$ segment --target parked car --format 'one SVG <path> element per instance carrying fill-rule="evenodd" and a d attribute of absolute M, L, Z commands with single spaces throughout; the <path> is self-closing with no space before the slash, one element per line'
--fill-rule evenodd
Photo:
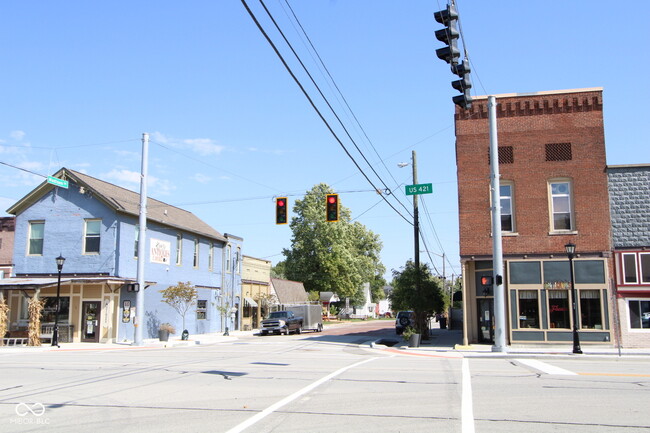
<path fill-rule="evenodd" d="M 397 313 L 395 324 L 396 335 L 401 335 L 406 328 L 410 326 L 415 328 L 415 313 L 412 311 L 401 311 Z"/>
<path fill-rule="evenodd" d="M 262 321 L 262 326 L 260 330 L 260 335 L 266 335 L 270 333 L 275 333 L 289 335 L 290 332 L 295 332 L 297 335 L 301 333 L 303 325 L 303 318 L 294 315 L 293 311 L 278 311 L 276 312 L 271 312 L 268 318 Z"/>

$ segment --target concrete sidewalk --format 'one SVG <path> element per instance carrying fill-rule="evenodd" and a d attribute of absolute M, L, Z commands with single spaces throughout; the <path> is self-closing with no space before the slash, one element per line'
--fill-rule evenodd
<path fill-rule="evenodd" d="M 612 344 L 607 345 L 601 344 L 581 344 L 582 355 L 572 353 L 572 344 L 556 345 L 538 344 L 506 346 L 504 351 L 493 351 L 493 346 L 489 344 L 471 344 L 466 346 L 462 345 L 463 337 L 461 330 L 452 330 L 433 328 L 430 332 L 430 340 L 421 340 L 419 348 L 408 347 L 408 343 L 398 336 L 399 343 L 393 347 L 410 352 L 417 353 L 452 352 L 456 352 L 466 357 L 488 357 L 532 355 L 541 356 L 564 355 L 578 356 L 593 355 L 627 356 L 631 355 L 650 356 L 650 348 L 623 348 L 619 349 Z"/>

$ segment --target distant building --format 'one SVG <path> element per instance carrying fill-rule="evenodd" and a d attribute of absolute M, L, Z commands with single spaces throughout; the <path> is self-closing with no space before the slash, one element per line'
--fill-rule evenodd
<path fill-rule="evenodd" d="M 243 305 L 242 310 L 242 330 L 250 330 L 259 328 L 262 319 L 267 315 L 269 305 L 272 300 L 271 296 L 270 283 L 271 261 L 260 259 L 244 255 L 243 257 L 242 290 Z"/>
<path fill-rule="evenodd" d="M 277 303 L 277 307 L 281 309 L 283 305 L 301 304 L 305 304 L 309 302 L 309 298 L 302 282 L 293 281 L 275 278 L 271 278 L 271 293 L 275 298 Z"/>
<path fill-rule="evenodd" d="M 0 217 L 0 278 L 7 278 L 12 275 L 13 267 L 13 252 L 15 228 L 15 217 Z"/>
<path fill-rule="evenodd" d="M 7 212 L 16 215 L 13 255 L 15 278 L 0 280 L 0 288 L 8 293 L 10 312 L 10 333 L 19 333 L 27 327 L 28 319 L 26 308 L 28 298 L 37 295 L 46 301 L 42 324 L 53 323 L 56 310 L 57 267 L 54 259 L 60 255 L 66 259 L 62 270 L 60 324 L 65 331 L 61 333 L 60 341 L 94 342 L 131 341 L 134 337 L 134 319 L 136 306 L 136 292 L 129 291 L 136 278 L 138 260 L 145 259 L 145 291 L 144 338 L 156 338 L 159 324 L 166 322 L 173 324 L 179 334 L 182 330 L 181 318 L 171 307 L 162 302 L 160 290 L 180 282 L 191 282 L 198 290 L 197 302 L 186 318 L 186 327 L 191 334 L 221 331 L 231 316 L 222 316 L 220 307 L 239 308 L 241 301 L 241 284 L 242 238 L 228 234 L 221 234 L 190 212 L 153 199 L 148 200 L 145 258 L 138 257 L 139 229 L 139 194 L 73 170 L 62 168 L 53 176 L 69 181 L 69 188 L 60 188 L 44 182 L 11 207 Z M 238 313 L 230 329 L 239 328 Z"/>

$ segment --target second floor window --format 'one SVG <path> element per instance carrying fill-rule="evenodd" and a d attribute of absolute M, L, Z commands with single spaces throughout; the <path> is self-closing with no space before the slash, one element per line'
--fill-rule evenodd
<path fill-rule="evenodd" d="M 176 251 L 176 265 L 181 265 L 182 263 L 182 234 L 177 234 Z"/>
<path fill-rule="evenodd" d="M 43 255 L 44 226 L 44 222 L 29 222 L 29 236 L 28 255 Z"/>
<path fill-rule="evenodd" d="M 224 262 L 225 261 L 224 265 L 225 272 L 230 273 L 231 271 L 231 245 L 227 245 L 227 246 L 225 250 Z"/>
<path fill-rule="evenodd" d="M 199 240 L 200 239 L 196 238 L 194 240 L 194 250 L 193 265 L 194 267 L 198 267 L 199 265 L 199 244 L 200 246 Z"/>
<path fill-rule="evenodd" d="M 555 181 L 550 183 L 551 207 L 552 214 L 551 225 L 551 231 L 567 231 L 573 229 L 572 207 L 571 186 L 570 182 L 566 181 Z"/>
<path fill-rule="evenodd" d="M 509 232 L 514 232 L 513 207 L 512 185 L 504 184 L 500 186 L 500 195 L 501 217 L 501 227 L 502 231 Z"/>
<path fill-rule="evenodd" d="M 135 232 L 134 251 L 134 258 L 138 258 L 139 238 L 139 225 L 136 225 L 135 228 Z"/>
<path fill-rule="evenodd" d="M 98 254 L 100 251 L 100 240 L 101 220 L 92 219 L 94 220 L 86 220 L 85 223 L 84 248 L 84 254 Z"/>
<path fill-rule="evenodd" d="M 208 257 L 208 267 L 210 271 L 212 271 L 214 266 L 214 244 L 210 242 L 208 248 L 209 246 Z"/>

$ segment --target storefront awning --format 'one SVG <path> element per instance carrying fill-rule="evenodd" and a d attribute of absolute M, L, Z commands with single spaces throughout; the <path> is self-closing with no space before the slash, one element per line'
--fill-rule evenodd
<path fill-rule="evenodd" d="M 56 286 L 58 282 L 58 278 L 51 277 L 37 278 L 39 277 L 29 278 L 14 278 L 0 279 L 0 289 L 34 290 L 54 286 Z M 119 284 L 126 284 L 136 282 L 132 279 L 100 276 L 98 277 L 65 277 L 61 278 L 61 284 L 64 285 L 72 283 L 94 283 Z M 155 285 L 155 282 L 145 282 L 146 286 Z"/>
<path fill-rule="evenodd" d="M 246 303 L 250 306 L 255 307 L 259 306 L 258 305 L 256 301 L 249 297 L 245 297 L 244 299 Z"/>

